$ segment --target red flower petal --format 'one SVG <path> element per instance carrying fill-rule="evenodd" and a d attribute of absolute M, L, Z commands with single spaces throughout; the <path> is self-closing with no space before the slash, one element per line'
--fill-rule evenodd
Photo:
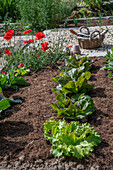
<path fill-rule="evenodd" d="M 11 34 L 6 33 L 3 37 L 4 39 L 8 41 L 12 38 Z"/>
<path fill-rule="evenodd" d="M 41 43 L 41 47 L 42 45 L 41 49 L 44 51 L 48 50 L 49 49 L 48 44 L 49 46 L 48 42 L 43 42 L 45 43 Z"/>
<path fill-rule="evenodd" d="M 39 40 L 45 37 L 45 33 L 44 35 L 43 32 L 38 32 L 34 35 L 36 36 L 35 40 Z"/>
<path fill-rule="evenodd" d="M 26 32 L 26 34 L 31 32 L 33 30 L 31 29 L 29 30 L 24 31 L 25 34 Z"/>
<path fill-rule="evenodd" d="M 13 54 L 8 50 L 10 49 L 6 49 L 5 51 L 5 55 L 9 56 L 9 55 Z"/>
<path fill-rule="evenodd" d="M 23 63 L 20 63 L 20 64 L 16 66 L 19 67 L 23 66 Z"/>
<path fill-rule="evenodd" d="M 8 29 L 7 34 L 13 35 L 14 34 L 15 34 L 13 29 L 9 30 Z"/>
<path fill-rule="evenodd" d="M 30 43 L 34 42 L 34 39 L 31 39 L 27 41 L 24 41 L 24 43 Z"/>
<path fill-rule="evenodd" d="M 34 42 L 34 39 L 30 39 L 29 41 L 30 43 Z"/>
<path fill-rule="evenodd" d="M 29 43 L 29 39 L 28 41 L 24 41 L 24 43 Z"/>
<path fill-rule="evenodd" d="M 4 71 L 0 71 L 3 73 L 1 74 L 6 74 L 6 72 Z"/>

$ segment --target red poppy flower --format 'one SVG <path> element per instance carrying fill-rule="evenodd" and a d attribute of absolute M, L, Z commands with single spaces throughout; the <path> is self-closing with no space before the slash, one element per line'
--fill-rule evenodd
<path fill-rule="evenodd" d="M 44 35 L 42 32 L 38 32 L 34 35 L 36 36 L 35 40 L 39 40 L 45 37 L 45 33 Z"/>
<path fill-rule="evenodd" d="M 38 52 L 37 55 L 38 58 L 40 56 Z"/>
<path fill-rule="evenodd" d="M 68 48 L 71 48 L 73 46 L 68 46 Z"/>
<path fill-rule="evenodd" d="M 19 63 L 21 64 L 17 65 L 18 68 L 24 65 L 22 64 L 24 63 Z"/>
<path fill-rule="evenodd" d="M 9 56 L 9 55 L 13 54 L 8 50 L 10 49 L 6 49 L 5 51 L 5 55 Z"/>
<path fill-rule="evenodd" d="M 29 43 L 29 39 L 28 41 L 24 41 L 24 43 Z"/>
<path fill-rule="evenodd" d="M 32 39 L 31 39 L 27 41 L 24 41 L 24 43 L 31 43 L 35 41 Z"/>
<path fill-rule="evenodd" d="M 6 32 L 6 33 L 3 38 L 7 40 L 8 41 L 11 39 L 13 34 L 15 34 L 13 29 L 9 30 Z"/>
<path fill-rule="evenodd" d="M 6 34 L 10 34 L 11 35 L 15 34 L 13 29 L 9 30 L 8 30 Z"/>
<path fill-rule="evenodd" d="M 42 47 L 40 48 L 44 51 L 45 51 L 49 49 L 48 44 L 49 46 L 48 42 L 41 43 Z"/>
<path fill-rule="evenodd" d="M 8 41 L 12 38 L 11 34 L 6 33 L 3 37 L 4 39 Z"/>
<path fill-rule="evenodd" d="M 31 32 L 33 30 L 31 29 L 29 30 L 24 31 L 25 34 L 26 32 L 26 34 Z"/>
<path fill-rule="evenodd" d="M 29 41 L 30 43 L 34 42 L 34 39 L 30 39 Z"/>
<path fill-rule="evenodd" d="M 3 73 L 1 74 L 6 74 L 6 72 L 4 71 L 0 71 Z"/>

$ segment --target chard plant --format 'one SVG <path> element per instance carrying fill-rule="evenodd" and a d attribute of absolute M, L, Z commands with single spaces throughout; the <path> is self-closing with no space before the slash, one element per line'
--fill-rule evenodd
<path fill-rule="evenodd" d="M 65 95 L 66 94 L 61 93 L 59 94 L 54 98 L 57 100 L 58 100 L 58 105 L 54 103 L 51 103 L 52 108 L 57 111 L 58 118 L 61 117 L 68 119 L 76 119 L 74 120 L 82 119 L 91 114 L 94 112 L 95 108 L 92 98 L 86 95 L 82 94 L 79 96 L 73 96 L 70 98 Z"/>
<path fill-rule="evenodd" d="M 92 90 L 94 86 L 93 85 L 89 85 L 87 81 L 90 79 L 91 75 L 92 74 L 88 71 L 89 72 L 82 73 L 82 74 L 76 81 L 76 74 L 74 80 L 70 77 L 60 77 L 62 78 L 55 77 L 50 80 L 52 80 L 58 83 L 59 83 L 57 87 L 56 88 L 57 89 L 52 88 L 54 89 L 50 89 L 55 93 L 59 93 L 58 92 L 66 94 L 69 98 L 70 97 L 79 93 L 79 94 L 83 93 L 87 93 L 85 92 Z"/>
<path fill-rule="evenodd" d="M 0 87 L 3 89 L 14 88 L 12 89 L 18 90 L 18 85 L 20 85 L 25 86 L 29 84 L 24 80 L 24 78 L 23 77 L 15 76 L 15 71 L 12 70 L 11 72 L 6 74 L 2 71 L 1 73 L 0 71 Z"/>
<path fill-rule="evenodd" d="M 101 70 L 108 70 L 112 71 L 111 73 L 110 71 L 109 77 L 112 77 L 113 76 L 113 46 L 111 49 L 112 52 L 108 51 L 106 56 L 105 57 L 105 62 L 103 63 L 106 63 L 105 66 L 100 69 Z M 112 85 L 113 87 L 113 82 Z"/>
<path fill-rule="evenodd" d="M 0 115 L 1 117 L 1 112 L 6 109 L 12 106 L 10 105 L 12 104 L 21 103 L 23 102 L 19 99 L 15 100 L 7 98 L 4 98 L 4 97 L 0 95 Z M 2 88 L 0 86 L 0 94 L 2 92 Z"/>
<path fill-rule="evenodd" d="M 55 77 L 51 79 L 57 83 L 58 83 L 57 87 L 50 90 L 52 90 L 55 94 L 59 93 L 56 97 L 56 98 L 58 101 L 58 105 L 54 103 L 51 103 L 52 108 L 58 111 L 57 112 L 58 117 L 62 117 L 70 119 L 76 119 L 74 120 L 81 119 L 91 114 L 94 110 L 94 105 L 93 101 L 90 97 L 85 95 L 86 92 L 91 90 L 93 89 L 93 85 L 89 85 L 87 81 L 90 79 L 91 75 L 92 74 L 88 71 L 86 70 L 89 70 L 90 66 L 89 67 L 90 62 L 89 62 L 87 57 L 82 57 L 75 55 L 74 57 L 74 55 L 68 59 L 65 60 L 65 67 L 59 68 L 62 70 L 63 70 L 59 75 L 59 77 Z"/>
<path fill-rule="evenodd" d="M 69 124 L 64 120 L 55 121 L 53 117 L 52 117 L 45 123 L 44 124 L 44 135 L 47 141 L 48 139 L 52 144 L 52 153 L 55 157 L 59 157 L 64 155 L 70 157 L 68 156 L 73 156 L 79 159 L 91 154 L 91 153 L 94 149 L 94 147 L 98 145 L 101 141 L 100 135 L 87 123 L 81 124 L 78 123 L 80 122 L 75 122 L 73 121 Z"/>
<path fill-rule="evenodd" d="M 71 69 L 72 68 L 78 68 L 82 66 L 83 68 L 84 66 L 84 72 L 90 70 L 90 64 L 92 61 L 93 60 L 89 61 L 89 60 L 87 56 L 82 56 L 78 55 L 74 54 L 76 55 L 72 55 L 68 57 L 64 60 L 65 66 L 63 67 L 59 67 L 60 70 L 61 68 L 61 70 L 66 72 L 67 71 Z"/>

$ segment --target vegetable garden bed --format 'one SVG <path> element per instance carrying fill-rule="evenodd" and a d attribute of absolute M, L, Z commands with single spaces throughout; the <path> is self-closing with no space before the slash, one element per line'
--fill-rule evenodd
<path fill-rule="evenodd" d="M 112 117 L 113 105 L 113 88 L 111 85 L 113 78 L 108 77 L 110 71 L 100 70 L 104 65 L 104 60 L 101 56 L 101 58 L 90 58 L 93 59 L 91 70 L 92 75 L 88 83 L 94 85 L 94 89 L 87 93 L 93 99 L 96 108 L 93 114 L 88 116 L 84 121 L 86 121 L 91 124 L 94 128 L 101 136 L 101 142 L 94 150 L 91 155 L 86 157 L 82 159 L 77 159 L 73 157 L 58 159 L 54 158 L 50 150 L 52 145 L 44 139 L 44 128 L 43 124 L 53 115 L 57 121 L 57 116 L 56 111 L 53 110 L 50 104 L 52 102 L 56 102 L 55 98 L 56 94 L 52 93 L 51 88 L 56 88 L 56 83 L 49 80 L 55 76 L 58 76 L 61 71 L 57 67 L 63 65 L 63 63 L 57 63 L 54 67 L 49 66 L 41 71 L 34 71 L 30 73 L 30 76 L 24 76 L 25 80 L 28 82 L 29 86 L 21 87 L 17 92 L 13 90 L 4 90 L 3 95 L 8 98 L 22 99 L 23 103 L 14 106 L 3 112 L 2 120 L 0 120 L 0 141 L 1 145 L 0 150 L 0 158 L 1 162 L 0 164 L 0 168 L 6 168 L 10 164 L 10 168 L 15 166 L 15 161 L 21 164 L 26 163 L 26 164 L 32 162 L 34 166 L 38 160 L 36 167 L 44 169 L 50 169 L 50 167 L 55 170 L 55 166 L 58 168 L 61 164 L 62 169 L 66 169 L 66 165 L 68 164 L 69 169 L 74 169 L 72 168 L 77 167 L 78 164 L 82 164 L 84 168 L 88 170 L 93 167 L 99 166 L 100 169 L 112 170 L 113 164 L 112 158 L 113 156 L 113 138 L 112 140 L 113 132 L 113 121 Z M 53 165 L 56 160 L 58 160 L 57 164 Z M 20 156 L 22 159 L 22 155 L 24 160 L 20 161 Z M 7 164 L 3 165 L 4 160 Z M 20 164 L 16 166 L 20 168 Z"/>

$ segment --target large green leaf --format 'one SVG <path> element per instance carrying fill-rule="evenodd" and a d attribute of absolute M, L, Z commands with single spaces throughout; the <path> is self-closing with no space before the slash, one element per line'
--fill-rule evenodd
<path fill-rule="evenodd" d="M 2 88 L 0 86 L 0 94 L 2 92 Z"/>
<path fill-rule="evenodd" d="M 4 110 L 10 107 L 10 105 L 9 101 L 5 98 L 6 99 L 2 99 L 0 102 L 0 113 L 3 109 Z"/>
<path fill-rule="evenodd" d="M 62 77 L 58 79 L 58 83 L 64 86 L 65 84 L 66 86 L 67 82 L 65 78 L 63 77 Z"/>
<path fill-rule="evenodd" d="M 66 85 L 62 87 L 62 91 L 66 94 L 71 93 L 76 93 L 78 90 L 76 86 L 76 81 L 69 81 Z"/>
<path fill-rule="evenodd" d="M 25 78 L 21 77 L 17 77 L 15 76 L 12 82 L 12 84 L 21 85 L 25 85 L 25 86 L 29 84 L 23 79 Z"/>
<path fill-rule="evenodd" d="M 16 72 L 12 71 L 10 73 L 5 75 L 5 74 L 0 73 L 0 85 L 3 89 L 12 88 L 16 90 L 18 89 L 18 86 L 15 85 L 28 85 L 28 84 L 24 79 L 23 77 L 18 77 L 13 74 Z"/>
<path fill-rule="evenodd" d="M 58 83 L 58 81 L 59 77 L 54 77 L 51 79 L 50 80 Z"/>
<path fill-rule="evenodd" d="M 56 98 L 58 101 L 58 105 L 53 103 L 51 104 L 52 108 L 56 110 L 57 112 L 58 117 L 63 117 L 67 119 L 73 119 L 77 120 L 78 119 L 82 119 L 88 116 L 94 112 L 95 108 L 92 98 L 88 96 L 83 94 L 75 96 L 74 95 L 72 99 L 71 97 L 71 99 L 62 93 L 61 93 L 57 95 Z"/>

